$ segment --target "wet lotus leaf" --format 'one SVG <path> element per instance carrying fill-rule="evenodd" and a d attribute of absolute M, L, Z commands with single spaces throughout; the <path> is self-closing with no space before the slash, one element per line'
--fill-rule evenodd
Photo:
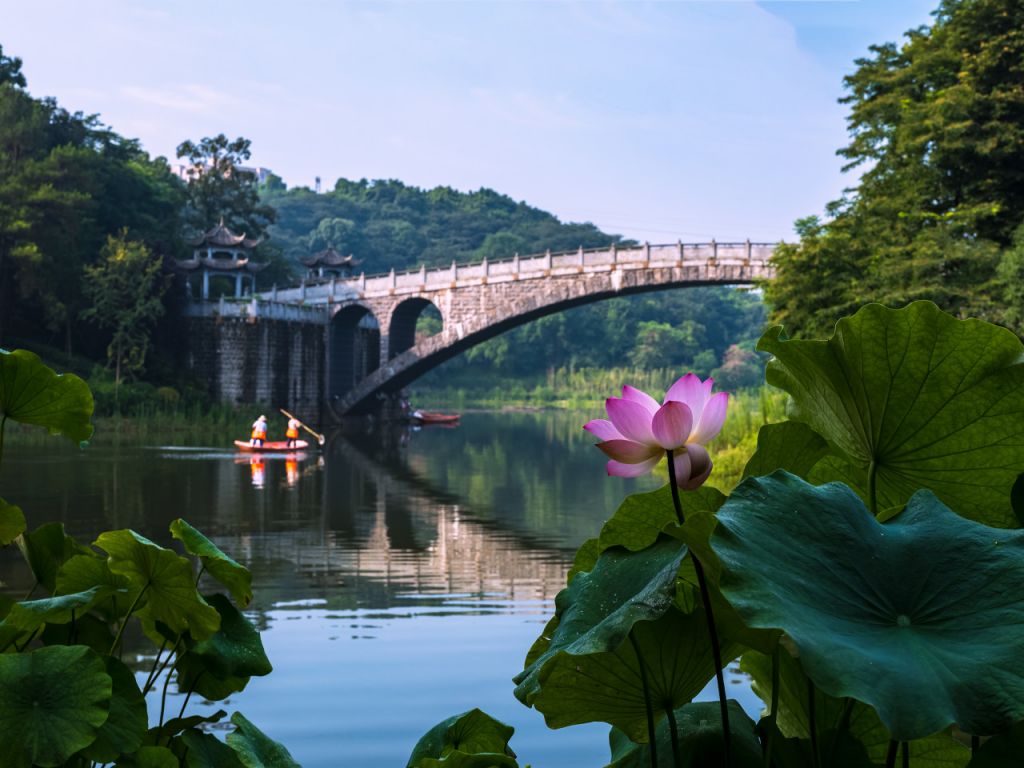
<path fill-rule="evenodd" d="M 171 522 L 170 531 L 174 537 L 182 542 L 187 552 L 200 558 L 206 571 L 229 591 L 240 606 L 246 607 L 252 599 L 252 577 L 250 571 L 228 556 L 203 534 L 181 518 Z"/>
<path fill-rule="evenodd" d="M 63 596 L 18 602 L 12 606 L 6 618 L 0 624 L 0 648 L 6 647 L 12 638 L 28 638 L 45 624 L 66 624 L 74 620 L 76 614 L 80 616 L 86 613 L 95 603 L 107 595 L 104 587 L 94 587 L 86 591 Z"/>
<path fill-rule="evenodd" d="M 95 741 L 80 754 L 87 759 L 99 763 L 111 762 L 123 754 L 134 752 L 142 746 L 147 729 L 147 706 L 132 671 L 115 657 L 106 657 L 106 672 L 112 680 L 112 692 L 108 719 L 100 728 Z"/>
<path fill-rule="evenodd" d="M 743 472 L 743 478 L 768 475 L 777 470 L 782 469 L 806 479 L 811 470 L 829 451 L 827 442 L 807 425 L 797 421 L 787 421 L 779 423 L 763 425 L 758 432 L 756 451 L 748 461 Z"/>
<path fill-rule="evenodd" d="M 628 496 L 602 528 L 599 541 L 601 551 L 617 545 L 632 551 L 638 551 L 651 546 L 666 529 L 678 526 L 678 519 L 673 504 L 670 487 L 666 485 L 656 491 Z M 695 490 L 680 493 L 680 501 L 687 524 L 696 515 L 713 516 L 715 512 L 724 502 L 726 498 L 718 489 L 705 485 Z"/>
<path fill-rule="evenodd" d="M 508 746 L 514 731 L 512 727 L 500 722 L 478 709 L 474 709 L 449 718 L 434 726 L 417 742 L 407 763 L 407 768 L 517 768 L 516 756 Z"/>
<path fill-rule="evenodd" d="M 990 528 L 956 515 L 927 490 L 915 494 L 900 515 L 884 525 L 876 520 L 853 491 L 838 482 L 817 488 L 788 473 L 778 472 L 769 477 L 744 480 L 721 510 L 711 543 L 723 564 L 721 590 L 749 626 L 781 628 L 799 651 L 802 668 L 820 689 L 835 697 L 849 696 L 874 706 L 882 722 L 899 741 L 934 735 L 954 722 L 967 732 L 984 735 L 999 732 L 1024 715 L 1024 601 L 1018 592 L 1005 586 L 1024 581 L 1024 531 Z"/>
<path fill-rule="evenodd" d="M 269 674 L 273 668 L 265 653 L 259 633 L 247 618 L 223 594 L 206 595 L 206 600 L 221 616 L 219 631 L 204 640 L 197 642 L 188 649 L 187 654 L 194 656 L 204 669 L 219 678 L 262 676 Z"/>
<path fill-rule="evenodd" d="M 268 737 L 240 713 L 236 712 L 231 716 L 231 721 L 237 728 L 227 736 L 227 744 L 235 751 L 245 768 L 301 768 L 284 746 Z"/>
<path fill-rule="evenodd" d="M 7 546 L 26 530 L 26 523 L 24 515 L 22 511 L 19 507 L 9 503 L 0 498 L 0 546 Z"/>
<path fill-rule="evenodd" d="M 574 556 L 574 560 L 567 574 L 566 583 L 569 584 L 577 573 L 591 571 L 602 551 L 599 538 L 592 538 L 585 541 L 578 549 Z"/>
<path fill-rule="evenodd" d="M 112 682 L 99 655 L 83 646 L 54 646 L 41 648 L 29 653 L 0 655 L 0 751 L 0 764 L 8 768 L 27 768 L 32 765 L 48 768 L 61 765 L 72 755 L 92 743 L 108 716 L 111 698 Z"/>
<path fill-rule="evenodd" d="M 610 651 L 571 655 L 564 652 L 554 654 L 542 668 L 537 685 L 538 691 L 531 699 L 532 705 L 543 714 L 548 727 L 557 728 L 589 722 L 606 722 L 619 728 L 635 741 L 646 742 L 648 737 L 643 679 L 638 658 L 631 641 L 626 640 Z M 703 610 L 687 614 L 671 610 L 655 621 L 638 622 L 633 627 L 633 638 L 642 658 L 656 718 L 664 717 L 666 704 L 675 709 L 692 700 L 715 675 L 715 665 Z M 728 643 L 722 650 L 723 663 L 739 654 L 740 646 Z"/>
<path fill-rule="evenodd" d="M 706 768 L 725 764 L 723 750 L 724 737 L 719 702 L 691 702 L 675 710 L 676 727 L 680 756 L 679 764 L 675 762 L 668 719 L 661 720 L 656 728 L 658 768 Z M 729 713 L 732 768 L 762 768 L 763 762 L 761 746 L 755 731 L 755 724 L 736 701 L 730 699 L 727 703 Z M 651 768 L 650 746 L 632 741 L 623 731 L 613 728 L 610 738 L 612 760 L 605 768 Z"/>
<path fill-rule="evenodd" d="M 194 639 L 206 639 L 219 628 L 220 617 L 216 610 L 205 602 L 196 590 L 192 566 L 190 561 L 130 530 L 119 530 L 102 533 L 94 544 L 108 553 L 108 566 L 112 572 L 126 577 L 132 584 L 133 598 L 144 588 L 146 602 L 138 612 L 139 617 L 165 623 L 176 632 L 189 632 Z"/>
<path fill-rule="evenodd" d="M 211 734 L 194 729 L 184 730 L 180 737 L 187 749 L 185 760 L 185 768 L 245 768 L 237 755 L 231 748 Z"/>
<path fill-rule="evenodd" d="M 23 534 L 17 541 L 20 550 L 39 584 L 52 594 L 55 590 L 57 572 L 68 560 L 77 555 L 95 556 L 94 552 L 79 543 L 72 537 L 66 534 L 63 524 L 54 522 L 42 525 L 31 532 Z"/>
<path fill-rule="evenodd" d="M 959 320 L 920 300 L 897 311 L 871 304 L 838 322 L 834 335 L 827 341 L 787 340 L 778 326 L 763 335 L 757 347 L 775 356 L 767 368 L 767 381 L 793 396 L 793 419 L 803 422 L 828 441 L 834 453 L 816 480 L 844 480 L 867 499 L 869 466 L 873 461 L 877 470 L 877 510 L 896 508 L 920 488 L 928 488 L 959 514 L 990 525 L 1009 527 L 1018 525 L 1010 505 L 1010 490 L 1024 467 L 1024 345 L 1011 331 L 977 320 Z"/>
<path fill-rule="evenodd" d="M 169 748 L 161 746 L 144 746 L 131 754 L 125 755 L 116 761 L 115 768 L 179 768 L 180 764 L 178 759 Z"/>
<path fill-rule="evenodd" d="M 110 621 L 115 621 L 125 616 L 130 608 L 138 591 L 130 589 L 131 584 L 127 577 L 112 572 L 106 559 L 89 554 L 70 557 L 60 568 L 56 575 L 55 594 L 62 595 L 83 591 L 94 586 L 106 587 L 107 597 L 96 605 L 95 609 Z M 143 597 L 138 606 L 145 605 L 146 596 Z"/>
<path fill-rule="evenodd" d="M 200 726 L 213 723 L 218 723 L 226 715 L 226 711 L 222 709 L 208 715 L 195 715 L 168 719 L 162 725 L 151 728 L 146 732 L 144 743 L 148 745 L 157 745 L 170 742 L 172 738 L 180 733 L 196 729 Z"/>
<path fill-rule="evenodd" d="M 815 688 L 815 719 L 819 735 L 820 750 L 826 766 L 851 751 L 850 742 L 842 740 L 841 730 L 852 740 L 862 746 L 869 760 L 878 765 L 884 764 L 891 736 L 872 707 L 855 700 L 847 712 L 847 700 L 834 698 Z M 778 724 L 781 733 L 776 738 L 789 737 L 800 741 L 809 749 L 808 680 L 797 661 L 784 648 L 780 650 L 780 682 Z M 970 758 L 970 751 L 947 731 L 911 742 L 911 768 L 964 768 Z M 755 651 L 748 651 L 742 656 L 740 666 L 752 678 L 752 689 L 766 704 L 765 716 L 771 700 L 771 657 Z M 809 763 L 783 762 L 784 766 L 801 766 Z"/>
<path fill-rule="evenodd" d="M 529 707 L 540 691 L 542 671 L 555 655 L 561 653 L 578 656 L 615 650 L 620 646 L 635 623 L 660 617 L 671 607 L 674 599 L 676 574 L 687 550 L 681 542 L 665 537 L 647 549 L 634 553 L 616 546 L 603 552 L 591 571 L 580 573 L 556 597 L 555 606 L 558 625 L 545 652 L 535 658 L 529 666 L 515 678 L 515 696 Z"/>
<path fill-rule="evenodd" d="M 93 397 L 87 384 L 80 377 L 70 374 L 59 375 L 40 361 L 39 356 L 26 350 L 0 351 L 0 416 L 24 423 L 45 427 L 52 434 L 63 434 L 76 443 L 89 439 L 93 431 L 90 421 L 93 411 Z"/>
<path fill-rule="evenodd" d="M 191 691 L 209 701 L 222 701 L 232 694 L 244 690 L 249 683 L 250 677 L 229 677 L 221 678 L 209 672 L 205 663 L 195 655 L 184 653 L 178 657 L 174 664 L 174 668 L 177 674 L 177 686 L 180 693 L 186 694 Z"/>

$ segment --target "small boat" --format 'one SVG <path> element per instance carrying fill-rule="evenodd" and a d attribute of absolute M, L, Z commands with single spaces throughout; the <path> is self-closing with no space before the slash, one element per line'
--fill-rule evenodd
<path fill-rule="evenodd" d="M 249 441 L 235 440 L 234 444 L 239 451 L 256 453 L 267 452 L 275 452 L 275 453 L 300 451 L 309 447 L 309 442 L 302 440 L 297 440 L 290 447 L 286 441 L 266 441 L 260 446 L 252 446 Z"/>
<path fill-rule="evenodd" d="M 411 413 L 409 417 L 413 423 L 424 424 L 452 424 L 459 421 L 460 414 L 448 414 L 416 410 Z"/>

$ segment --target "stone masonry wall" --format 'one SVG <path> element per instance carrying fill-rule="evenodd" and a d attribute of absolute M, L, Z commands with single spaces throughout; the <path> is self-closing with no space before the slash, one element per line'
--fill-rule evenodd
<path fill-rule="evenodd" d="M 189 339 L 185 363 L 187 368 L 205 382 L 212 398 L 231 403 L 260 403 L 272 408 L 283 407 L 311 424 L 322 424 L 326 415 L 323 411 L 326 355 L 326 326 L 291 321 L 241 318 L 195 317 L 187 319 Z"/>

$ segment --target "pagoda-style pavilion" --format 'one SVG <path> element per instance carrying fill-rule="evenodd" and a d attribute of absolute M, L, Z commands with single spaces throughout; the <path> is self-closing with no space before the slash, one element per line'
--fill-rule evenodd
<path fill-rule="evenodd" d="M 328 277 L 334 277 L 346 279 L 352 276 L 353 269 L 358 263 L 351 254 L 343 256 L 332 246 L 308 257 L 299 259 L 300 263 L 307 268 L 307 278 Z"/>
<path fill-rule="evenodd" d="M 192 298 L 191 274 L 198 272 L 202 274 L 201 301 L 209 300 L 209 289 L 210 275 L 235 276 L 235 297 L 240 298 L 246 293 L 255 293 L 255 275 L 269 265 L 250 262 L 251 251 L 262 242 L 262 238 L 253 240 L 244 234 L 236 234 L 226 227 L 222 218 L 219 224 L 195 238 L 185 241 L 193 250 L 193 258 L 185 260 L 175 260 L 174 268 L 186 274 L 186 293 Z"/>

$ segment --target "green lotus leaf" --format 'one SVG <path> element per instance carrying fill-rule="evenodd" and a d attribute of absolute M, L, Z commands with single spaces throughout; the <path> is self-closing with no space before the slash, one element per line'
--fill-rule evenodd
<path fill-rule="evenodd" d="M 87 759 L 99 763 L 112 762 L 121 755 L 134 752 L 142 746 L 148 724 L 146 703 L 133 673 L 127 666 L 114 657 L 106 657 L 106 672 L 112 680 L 112 693 L 108 718 L 100 728 L 95 741 L 80 754 Z"/>
<path fill-rule="evenodd" d="M 78 543 L 74 538 L 66 534 L 63 524 L 54 522 L 42 525 L 31 532 L 23 534 L 17 541 L 20 550 L 39 584 L 52 594 L 55 590 L 57 574 L 62 565 L 75 555 L 96 556 L 91 550 Z"/>
<path fill-rule="evenodd" d="M 94 587 L 86 591 L 63 596 L 26 601 L 15 603 L 5 619 L 0 624 L 0 648 L 6 647 L 12 638 L 28 638 L 45 624 L 65 624 L 73 621 L 76 615 L 81 616 L 106 594 L 104 588 Z"/>
<path fill-rule="evenodd" d="M 179 518 L 171 523 L 170 528 L 173 537 L 181 541 L 187 552 L 200 558 L 206 571 L 221 584 L 228 589 L 240 606 L 246 607 L 252 599 L 252 577 L 250 571 L 228 556 L 203 534 L 184 520 Z"/>
<path fill-rule="evenodd" d="M 47 624 L 39 636 L 44 645 L 85 645 L 105 657 L 109 652 L 114 638 L 109 624 L 91 612 L 80 617 L 76 615 L 75 620 L 66 624 Z"/>
<path fill-rule="evenodd" d="M 145 738 L 145 743 L 149 745 L 157 745 L 169 742 L 178 734 L 196 729 L 200 726 L 220 722 L 226 714 L 226 710 L 221 709 L 210 715 L 195 715 L 168 719 L 161 725 L 148 729 Z"/>
<path fill-rule="evenodd" d="M 187 748 L 185 763 L 185 768 L 245 768 L 235 751 L 211 734 L 194 729 L 184 730 L 180 737 L 181 741 Z"/>
<path fill-rule="evenodd" d="M 858 701 L 838 699 L 814 688 L 815 720 L 819 736 L 818 740 L 825 766 L 835 762 L 853 749 L 844 737 L 862 746 L 871 764 L 884 765 L 891 736 L 872 707 Z M 809 745 L 808 695 L 810 683 L 796 659 L 780 647 L 780 680 L 778 724 L 780 735 L 801 741 L 804 746 Z M 948 730 L 911 742 L 911 768 L 963 768 L 970 758 L 970 751 L 955 739 Z M 771 657 L 755 651 L 747 651 L 741 658 L 740 666 L 751 678 L 753 691 L 769 706 L 771 699 Z M 795 767 L 808 763 L 793 762 Z"/>
<path fill-rule="evenodd" d="M 1024 473 L 1018 476 L 1011 490 L 1011 506 L 1019 527 L 1024 527 Z"/>
<path fill-rule="evenodd" d="M 223 595 L 218 593 L 206 596 L 206 600 L 220 615 L 221 619 L 218 631 L 208 638 L 191 645 L 187 652 L 197 660 L 208 673 L 220 678 L 263 676 L 271 673 L 272 667 L 266 655 L 258 632 L 248 619 Z"/>
<path fill-rule="evenodd" d="M 79 646 L 42 647 L 28 654 L 0 654 L 0 766 L 19 768 L 35 765 L 47 768 L 63 764 L 68 758 L 94 741 L 100 728 L 107 719 L 111 700 L 112 682 L 99 655 L 87 648 Z"/>
<path fill-rule="evenodd" d="M 768 739 L 772 739 L 772 755 L 771 764 L 773 768 L 807 768 L 816 764 L 830 768 L 879 768 L 880 764 L 870 759 L 864 745 L 846 731 L 820 731 L 818 739 L 818 758 L 814 759 L 812 742 L 808 739 L 786 738 L 766 720 L 762 720 L 757 727 L 762 743 L 767 745 Z"/>
<path fill-rule="evenodd" d="M 130 589 L 131 583 L 127 577 L 112 572 L 106 559 L 90 554 L 72 556 L 58 569 L 55 581 L 55 594 L 61 595 L 84 591 L 95 586 L 101 586 L 107 589 L 107 599 L 99 602 L 94 608 L 111 622 L 118 620 L 126 615 L 138 591 Z M 144 595 L 139 606 L 146 604 Z"/>
<path fill-rule="evenodd" d="M 190 561 L 130 530 L 103 532 L 94 543 L 108 553 L 108 566 L 112 572 L 127 577 L 133 587 L 133 597 L 139 594 L 139 590 L 145 590 L 146 603 L 138 612 L 139 616 L 164 623 L 177 633 L 188 631 L 193 638 L 199 640 L 207 638 L 219 629 L 220 617 L 216 610 L 205 602 L 196 590 L 192 565 Z"/>
<path fill-rule="evenodd" d="M 26 523 L 24 515 L 20 508 L 7 502 L 0 498 L 0 546 L 5 546 L 9 544 L 13 541 L 26 530 Z"/>
<path fill-rule="evenodd" d="M 507 745 L 514 732 L 513 728 L 491 717 L 479 709 L 475 709 L 449 718 L 434 726 L 417 742 L 407 763 L 407 768 L 517 768 L 516 756 Z"/>
<path fill-rule="evenodd" d="M 45 427 L 52 434 L 62 434 L 76 443 L 90 439 L 93 431 L 90 421 L 93 411 L 93 397 L 87 384 L 80 378 L 71 374 L 58 375 L 41 361 L 38 355 L 26 350 L 0 351 L 0 417 L 20 422 Z"/>
<path fill-rule="evenodd" d="M 599 538 L 592 538 L 585 541 L 578 549 L 574 556 L 574 560 L 567 574 L 566 583 L 569 584 L 577 573 L 590 571 L 596 563 L 602 551 Z"/>
<path fill-rule="evenodd" d="M 966 768 L 1003 768 L 1020 764 L 1021 756 L 1024 752 L 1024 722 L 1014 724 L 1012 727 L 988 740 L 975 751 Z"/>
<path fill-rule="evenodd" d="M 633 642 L 640 652 L 656 716 L 663 717 L 669 708 L 675 709 L 692 700 L 715 675 L 715 664 L 703 610 L 687 614 L 671 610 L 656 620 L 639 622 L 633 626 L 632 638 L 610 651 L 573 655 L 563 652 L 557 653 L 543 666 L 537 683 L 538 691 L 531 698 L 532 705 L 543 714 L 548 727 L 557 728 L 588 722 L 606 722 L 623 730 L 635 741 L 646 742 L 648 738 L 643 676 Z M 740 646 L 731 643 L 722 648 L 722 658 L 726 662 L 739 654 Z"/>
<path fill-rule="evenodd" d="M 668 718 L 659 722 L 655 732 L 659 768 L 706 768 L 725 764 L 722 749 L 724 741 L 719 702 L 694 702 L 675 709 L 676 727 L 680 760 L 676 764 L 673 752 Z M 762 750 L 755 731 L 755 724 L 736 701 L 730 699 L 727 703 L 729 713 L 732 768 L 761 768 L 763 764 Z M 609 739 L 613 758 L 606 768 L 651 768 L 650 746 L 632 741 L 624 731 L 613 728 Z"/>
<path fill-rule="evenodd" d="M 179 768 L 180 764 L 178 759 L 169 748 L 161 746 L 143 746 L 133 753 L 120 757 L 114 764 L 116 768 Z"/>
<path fill-rule="evenodd" d="M 236 712 L 231 716 L 231 722 L 236 726 L 236 730 L 229 734 L 226 739 L 228 745 L 235 751 L 245 768 L 301 768 L 284 746 L 268 737 L 240 713 Z"/>
<path fill-rule="evenodd" d="M 222 701 L 234 693 L 244 690 L 250 681 L 250 677 L 218 677 L 209 671 L 205 662 L 193 654 L 185 653 L 178 657 L 174 664 L 174 668 L 177 675 L 177 684 L 179 692 L 183 693 L 194 692 L 209 701 Z"/>
<path fill-rule="evenodd" d="M 1010 488 L 1024 468 L 1024 346 L 1011 331 L 977 320 L 959 320 L 940 311 L 933 303 L 919 301 L 897 311 L 871 304 L 839 322 L 829 341 L 785 340 L 779 327 L 768 330 L 757 346 L 775 356 L 767 368 L 767 381 L 793 396 L 793 419 L 804 422 L 829 442 L 843 468 L 822 479 L 847 481 L 867 500 L 869 465 L 876 468 L 878 510 L 903 505 L 918 488 L 927 488 L 963 516 L 998 527 L 1014 527 L 1018 524 L 1010 506 Z"/>
<path fill-rule="evenodd" d="M 579 573 L 556 597 L 555 606 L 558 625 L 545 652 L 539 656 L 514 679 L 517 685 L 514 695 L 529 707 L 540 691 L 540 676 L 545 665 L 559 652 L 577 656 L 614 650 L 624 641 L 635 622 L 659 618 L 671 607 L 674 599 L 676 574 L 687 550 L 681 542 L 665 537 L 649 548 L 635 553 L 616 546 L 603 552 L 590 572 Z"/>
<path fill-rule="evenodd" d="M 828 444 L 822 437 L 805 424 L 793 420 L 779 423 L 763 425 L 758 432 L 756 451 L 748 461 L 743 472 L 743 478 L 755 476 L 765 476 L 779 469 L 783 469 L 806 479 L 811 469 L 828 453 Z"/>
<path fill-rule="evenodd" d="M 617 545 L 632 551 L 638 551 L 651 546 L 666 529 L 678 526 L 678 519 L 673 504 L 670 487 L 665 486 L 655 491 L 628 496 L 609 520 L 603 525 L 599 540 L 601 551 Z M 681 493 L 680 500 L 686 522 L 698 514 L 712 516 L 725 501 L 725 496 L 715 488 L 705 485 L 693 491 Z"/>
<path fill-rule="evenodd" d="M 850 696 L 873 706 L 895 739 L 907 741 L 938 733 L 954 722 L 967 732 L 983 735 L 998 732 L 1024 716 L 1024 600 L 1008 586 L 1024 581 L 1024 532 L 991 528 L 955 515 L 928 490 L 915 494 L 900 515 L 884 525 L 876 520 L 853 491 L 838 482 L 817 488 L 781 470 L 769 477 L 744 480 L 720 511 L 712 545 L 723 564 L 721 590 L 749 626 L 783 629 L 799 652 L 803 669 L 819 688 L 835 697 Z"/>

